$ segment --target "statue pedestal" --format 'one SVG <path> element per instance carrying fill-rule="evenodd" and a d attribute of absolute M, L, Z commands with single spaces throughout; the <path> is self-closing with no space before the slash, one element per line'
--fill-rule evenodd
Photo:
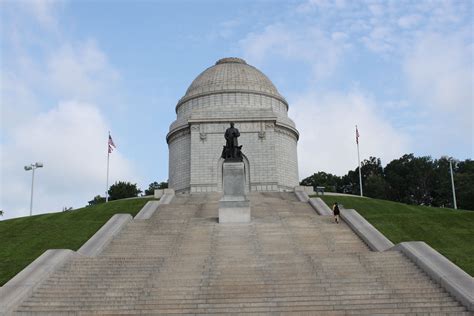
<path fill-rule="evenodd" d="M 223 167 L 223 185 L 224 195 L 219 202 L 219 223 L 249 223 L 251 218 L 250 213 L 250 202 L 246 199 L 245 192 L 245 183 L 244 162 L 224 162 Z"/>

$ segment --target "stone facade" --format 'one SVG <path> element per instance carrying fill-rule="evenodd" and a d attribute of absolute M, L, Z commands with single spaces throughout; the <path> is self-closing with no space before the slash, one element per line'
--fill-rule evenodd
<path fill-rule="evenodd" d="M 241 134 L 239 140 L 244 156 L 246 191 L 282 191 L 291 190 L 298 184 L 297 143 L 299 135 L 292 120 L 288 118 L 288 104 L 268 78 L 256 68 L 237 58 L 225 58 L 220 60 L 213 66 L 207 69 L 196 78 L 176 106 L 177 119 L 171 124 L 167 139 L 169 147 L 169 186 L 179 192 L 205 192 L 222 191 L 222 168 L 223 160 L 220 156 L 225 143 L 224 132 L 229 126 L 229 122 L 233 121 Z"/>

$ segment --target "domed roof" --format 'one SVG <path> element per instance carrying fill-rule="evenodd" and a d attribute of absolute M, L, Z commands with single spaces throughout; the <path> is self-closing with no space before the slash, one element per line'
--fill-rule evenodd
<path fill-rule="evenodd" d="M 191 84 L 183 97 L 179 102 L 178 105 L 188 100 L 198 96 L 216 93 L 235 92 L 253 93 L 271 96 L 281 100 L 286 104 L 286 100 L 281 96 L 271 81 L 260 71 L 254 67 L 247 64 L 243 59 L 232 57 L 219 59 L 214 66 L 210 67 L 201 73 Z"/>

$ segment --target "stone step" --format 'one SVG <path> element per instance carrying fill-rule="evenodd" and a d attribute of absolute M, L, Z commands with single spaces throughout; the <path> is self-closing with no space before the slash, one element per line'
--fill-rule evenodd
<path fill-rule="evenodd" d="M 252 294 L 247 291 L 228 291 L 224 292 L 211 289 L 202 290 L 198 287 L 164 288 L 153 288 L 132 287 L 128 288 L 107 288 L 93 290 L 86 292 L 77 292 L 76 290 L 44 291 L 34 293 L 32 297 L 44 297 L 48 296 L 67 297 L 71 297 L 77 295 L 84 297 L 102 295 L 109 295 L 134 296 L 138 293 L 147 293 L 147 295 L 159 295 L 164 298 L 169 299 L 193 298 L 222 299 L 228 297 L 232 294 L 232 299 L 245 299 L 259 299 L 268 295 L 280 297 L 330 297 L 338 293 L 336 290 L 320 291 L 315 290 L 300 292 L 290 291 L 282 289 L 278 291 L 254 291 Z M 361 296 L 366 297 L 400 297 L 404 298 L 443 297 L 450 298 L 442 289 L 428 289 L 414 293 L 405 289 L 393 290 L 395 289 L 362 289 L 346 288 L 339 293 L 345 296 L 357 298 Z"/>
<path fill-rule="evenodd" d="M 80 296 L 87 296 L 101 294 L 105 295 L 108 293 L 148 293 L 151 295 L 181 295 L 193 293 L 203 293 L 206 297 L 213 298 L 225 297 L 230 295 L 242 297 L 248 297 L 249 293 L 260 297 L 268 294 L 281 295 L 290 295 L 294 296 L 303 295 L 306 293 L 312 293 L 320 295 L 351 295 L 397 293 L 406 293 L 415 297 L 419 297 L 433 293 L 445 293 L 439 288 L 421 287 L 414 291 L 405 287 L 397 289 L 392 287 L 327 287 L 310 286 L 303 288 L 284 288 L 268 286 L 254 289 L 247 287 L 236 287 L 230 288 L 216 286 L 212 287 L 202 286 L 178 286 L 162 288 L 163 287 L 155 288 L 148 286 L 145 289 L 137 284 L 136 286 L 122 286 L 86 287 L 82 288 L 78 287 L 70 288 L 43 288 L 33 295 L 54 296 L 58 296 L 72 294 Z M 424 292 L 418 294 L 417 292 Z"/>
<path fill-rule="evenodd" d="M 402 313 L 393 310 L 385 311 L 318 311 L 316 315 L 323 316 L 333 316 L 356 315 L 389 315 L 394 316 L 417 315 L 456 316 L 472 316 L 472 314 L 468 312 L 432 313 L 406 312 Z M 29 316 L 36 315 L 142 315 L 144 312 L 140 310 L 126 309 L 121 310 L 105 310 L 97 312 L 92 311 L 82 312 L 71 312 L 63 311 L 55 312 L 51 311 L 45 312 L 18 312 L 13 315 Z M 192 313 L 188 313 L 181 310 L 176 310 L 160 311 L 154 310 L 156 311 L 147 311 L 146 314 L 159 315 L 211 315 L 213 314 L 202 312 Z M 277 314 L 281 316 L 292 315 L 307 315 L 305 316 L 315 315 L 315 313 L 311 311 L 290 312 L 280 311 Z M 262 315 L 262 313 L 256 312 L 255 313 L 249 312 L 244 315 Z M 226 314 L 243 314 L 238 312 L 233 313 L 228 311 Z M 263 314 L 267 315 L 270 313 L 265 313 Z"/>
<path fill-rule="evenodd" d="M 220 225 L 216 223 L 219 195 L 193 196 L 178 196 L 168 205 L 164 205 L 148 220 L 131 221 L 114 239 L 100 256 L 95 258 L 76 258 L 51 275 L 18 310 L 20 315 L 31 314 L 72 314 L 76 315 L 105 314 L 257 314 L 358 315 L 387 314 L 465 314 L 464 308 L 399 252 L 376 253 L 370 251 L 346 224 L 334 225 L 330 218 L 318 217 L 308 204 L 298 202 L 292 194 L 252 194 L 251 199 L 253 221 L 247 225 Z"/>
<path fill-rule="evenodd" d="M 267 308 L 276 307 L 291 307 L 310 306 L 313 308 L 332 307 L 337 304 L 337 309 L 346 309 L 351 308 L 356 309 L 361 307 L 366 308 L 369 306 L 383 308 L 432 308 L 447 309 L 459 311 L 465 311 L 460 305 L 454 302 L 441 302 L 437 303 L 425 302 L 410 302 L 366 300 L 336 301 L 277 301 L 229 303 L 200 303 L 196 302 L 176 303 L 168 304 L 164 303 L 138 301 L 103 300 L 105 301 L 87 302 L 53 302 L 30 304 L 23 304 L 22 311 L 29 308 L 42 309 L 49 309 L 57 307 L 61 308 L 67 306 L 73 310 L 89 309 L 98 310 L 109 306 L 113 306 L 120 309 L 135 305 L 135 308 L 146 309 L 172 309 L 176 308 L 185 309 L 213 309 L 217 308 L 228 309 L 235 309 L 253 307 L 263 307 Z"/>
<path fill-rule="evenodd" d="M 330 278 L 322 278 L 312 274 L 279 274 L 275 275 L 259 271 L 242 275 L 227 275 L 223 276 L 217 275 L 208 275 L 205 273 L 197 271 L 193 274 L 189 274 L 177 277 L 171 276 L 165 271 L 161 274 L 152 276 L 149 274 L 144 275 L 124 276 L 119 274 L 115 275 L 75 275 L 53 276 L 42 284 L 50 284 L 56 286 L 59 284 L 78 283 L 85 283 L 87 284 L 100 283 L 107 281 L 124 283 L 136 280 L 137 282 L 155 280 L 155 282 L 168 283 L 188 283 L 205 282 L 212 284 L 219 282 L 238 284 L 255 284 L 255 278 L 265 278 L 265 284 L 283 285 L 286 284 L 290 285 L 305 284 L 304 283 L 325 285 L 330 284 L 376 284 L 381 283 L 400 284 L 404 284 L 408 285 L 413 284 L 437 284 L 433 281 L 419 276 L 395 278 L 380 277 L 373 276 L 369 278 L 358 277 Z M 288 283 L 288 279 L 293 280 Z"/>
<path fill-rule="evenodd" d="M 143 298 L 125 297 L 117 297 L 100 300 L 99 298 L 94 299 L 64 300 L 57 300 L 46 302 L 45 300 L 39 301 L 31 301 L 22 305 L 22 310 L 38 307 L 48 308 L 62 306 L 68 306 L 72 309 L 77 309 L 82 307 L 89 308 L 96 306 L 100 306 L 104 308 L 112 306 L 116 308 L 126 308 L 132 306 L 143 308 L 148 305 L 152 305 L 156 308 L 184 307 L 209 306 L 231 307 L 254 304 L 254 305 L 267 306 L 277 305 L 294 306 L 308 305 L 313 306 L 350 306 L 357 308 L 362 304 L 380 305 L 389 304 L 395 305 L 398 307 L 452 307 L 458 310 L 465 311 L 465 309 L 456 302 L 449 301 L 435 300 L 428 301 L 420 299 L 416 301 L 408 301 L 401 299 L 388 299 L 384 298 L 378 299 L 374 299 L 344 300 L 342 304 L 340 300 L 316 300 L 310 297 L 291 299 L 269 297 L 258 300 L 229 300 L 221 299 L 217 300 L 189 299 L 186 300 L 180 299 L 173 300 L 167 299 L 162 300 L 158 298 L 150 297 Z"/>
<path fill-rule="evenodd" d="M 237 314 L 249 313 L 304 312 L 314 312 L 329 311 L 341 311 L 351 315 L 363 314 L 368 315 L 375 315 L 395 313 L 399 314 L 418 313 L 442 313 L 452 315 L 455 313 L 465 313 L 466 311 L 461 307 L 428 307 L 424 306 L 418 307 L 406 307 L 402 305 L 392 304 L 374 304 L 346 305 L 321 305 L 317 306 L 307 305 L 292 305 L 276 304 L 264 306 L 247 306 L 243 305 L 238 307 L 214 307 L 210 306 L 204 307 L 188 307 L 172 306 L 166 309 L 152 304 L 143 306 L 136 306 L 135 309 L 119 306 L 115 307 L 101 306 L 95 306 L 91 308 L 86 306 L 80 307 L 76 309 L 72 309 L 68 306 L 45 307 L 37 306 L 19 309 L 20 312 L 45 312 L 54 313 L 76 311 L 86 313 L 104 314 L 108 312 L 114 314 L 120 310 L 126 310 L 129 315 L 132 312 L 137 312 L 151 314 L 202 314 L 204 313 L 213 314 L 217 313 L 222 314 L 239 313 Z"/>

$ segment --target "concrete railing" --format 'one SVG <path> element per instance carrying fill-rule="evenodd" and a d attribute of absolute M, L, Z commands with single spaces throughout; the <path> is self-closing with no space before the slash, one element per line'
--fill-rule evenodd
<path fill-rule="evenodd" d="M 362 240 L 368 245 L 371 250 L 376 251 L 384 251 L 394 246 L 394 244 L 379 231 L 363 217 L 354 209 L 341 209 L 341 217 Z"/>
<path fill-rule="evenodd" d="M 310 198 L 309 200 L 309 204 L 314 208 L 319 215 L 325 216 L 329 216 L 333 215 L 333 212 L 322 199 L 318 198 Z"/>
<path fill-rule="evenodd" d="M 80 254 L 93 257 L 99 255 L 112 240 L 122 229 L 125 226 L 132 220 L 132 216 L 129 214 L 116 214 L 110 218 L 108 222 L 104 225 L 77 251 Z"/>
<path fill-rule="evenodd" d="M 165 205 L 170 203 L 174 197 L 176 192 L 172 189 L 166 189 L 162 190 L 155 190 L 155 196 L 159 195 L 161 200 L 157 201 L 149 201 L 140 211 L 134 218 L 135 219 L 145 220 L 151 218 L 152 215 L 156 212 L 160 205 Z M 163 194 L 158 194 L 158 192 L 160 192 Z"/>
<path fill-rule="evenodd" d="M 444 288 L 454 297 L 462 303 L 470 311 L 474 311 L 474 279 L 468 274 L 427 244 L 421 241 L 414 241 L 410 242 L 402 242 L 388 250 L 395 251 L 400 251 L 403 253 L 415 263 L 434 280 L 440 284 Z"/>
<path fill-rule="evenodd" d="M 346 223 L 369 247 L 372 251 L 400 251 L 416 264 L 434 280 L 440 284 L 444 289 L 454 297 L 470 311 L 474 311 L 474 279 L 464 271 L 434 249 L 425 243 L 417 241 L 409 242 L 405 242 L 395 245 L 355 210 L 341 208 L 341 217 Z M 332 215 L 331 209 L 319 198 L 310 198 L 303 192 L 295 192 L 301 202 L 308 202 L 319 215 Z"/>
<path fill-rule="evenodd" d="M 79 255 L 75 252 L 67 249 L 51 249 L 46 251 L 39 257 L 25 268 L 9 281 L 4 286 L 0 288 L 0 315 L 6 315 L 10 313 L 25 299 L 32 293 L 35 288 L 39 285 L 52 273 L 61 267 L 72 258 Z"/>
<path fill-rule="evenodd" d="M 145 220 L 150 218 L 153 214 L 158 208 L 160 204 L 160 201 L 148 201 L 145 205 L 134 218 L 135 219 Z"/>
<path fill-rule="evenodd" d="M 321 198 L 310 198 L 308 194 L 305 190 L 297 190 L 297 186 L 295 189 L 295 194 L 301 202 L 308 202 L 316 212 L 320 215 L 324 216 L 328 216 L 333 215 L 332 211 Z"/>
<path fill-rule="evenodd" d="M 4 315 L 8 314 L 21 304 L 34 290 L 38 286 L 52 273 L 63 266 L 69 260 L 74 257 L 82 255 L 92 257 L 99 255 L 109 244 L 113 239 L 132 219 L 131 214 L 114 214 L 77 252 L 66 249 L 51 249 L 46 251 L 39 257 L 20 272 L 0 289 L 0 315 Z M 152 214 L 156 209 L 156 204 L 159 201 L 149 201 L 142 209 L 140 213 Z M 168 204 L 174 195 L 174 191 L 163 195 L 161 202 Z M 149 211 L 153 208 L 153 212 Z"/>
<path fill-rule="evenodd" d="M 366 220 L 355 209 L 341 209 L 341 217 L 364 242 L 374 251 L 401 251 L 435 281 L 439 283 L 444 289 L 454 297 L 470 311 L 474 311 L 474 279 L 464 271 L 434 249 L 424 242 L 416 241 L 399 243 L 396 246 Z"/>
<path fill-rule="evenodd" d="M 308 194 L 306 192 L 302 191 L 298 191 L 294 190 L 296 191 L 294 192 L 298 199 L 302 202 L 308 202 L 309 198 Z"/>

